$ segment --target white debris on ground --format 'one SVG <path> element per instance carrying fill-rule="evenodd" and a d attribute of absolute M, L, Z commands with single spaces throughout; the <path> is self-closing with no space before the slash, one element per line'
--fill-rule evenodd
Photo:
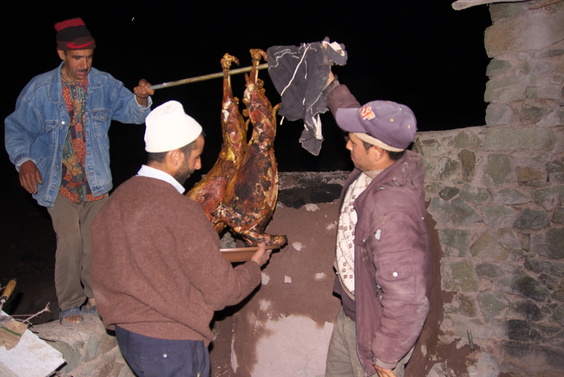
<path fill-rule="evenodd" d="M 311 212 L 319 210 L 319 208 L 317 204 L 306 204 L 305 207 L 306 210 Z"/>

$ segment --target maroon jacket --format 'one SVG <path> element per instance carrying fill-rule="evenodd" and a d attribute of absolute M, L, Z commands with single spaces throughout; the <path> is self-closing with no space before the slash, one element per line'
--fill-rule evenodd
<path fill-rule="evenodd" d="M 355 233 L 355 300 L 350 299 L 343 291 L 337 276 L 335 287 L 335 292 L 341 296 L 345 313 L 356 322 L 357 334 L 357 348 L 360 359 L 368 375 L 376 373 L 373 363 L 387 369 L 393 369 L 399 360 L 404 357 L 415 343 L 426 319 L 429 307 L 430 252 L 425 220 L 427 215 L 424 197 L 424 168 L 422 160 L 418 154 L 407 150 L 404 156 L 378 175 L 355 201 L 355 207 L 358 217 Z M 339 85 L 328 94 L 329 107 L 333 113 L 340 107 L 361 107 L 345 85 Z M 349 176 L 344 186 L 341 201 L 349 186 L 361 172 L 356 168 Z"/>

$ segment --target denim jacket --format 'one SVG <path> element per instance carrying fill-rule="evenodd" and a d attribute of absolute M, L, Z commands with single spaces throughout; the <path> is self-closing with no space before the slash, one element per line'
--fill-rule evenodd
<path fill-rule="evenodd" d="M 70 122 L 70 116 L 62 96 L 61 64 L 58 68 L 34 77 L 24 88 L 17 99 L 15 111 L 5 119 L 5 146 L 11 162 L 19 169 L 24 162 L 31 160 L 36 164 L 41 174 L 43 182 L 33 196 L 41 206 L 52 208 L 59 191 L 62 177 L 62 153 Z M 88 76 L 88 85 L 85 112 L 86 147 L 85 170 L 93 195 L 103 195 L 112 189 L 112 178 L 110 168 L 109 140 L 108 133 L 112 120 L 124 123 L 143 124 L 153 102 L 151 98 L 147 107 L 138 104 L 133 93 L 111 75 L 92 68 Z"/>

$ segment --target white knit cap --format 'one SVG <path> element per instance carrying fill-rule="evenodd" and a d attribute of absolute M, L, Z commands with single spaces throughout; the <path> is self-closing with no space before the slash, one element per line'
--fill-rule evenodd
<path fill-rule="evenodd" d="M 153 153 L 166 152 L 180 148 L 194 141 L 202 132 L 202 127 L 198 122 L 184 112 L 182 104 L 177 101 L 171 100 L 157 107 L 150 112 L 145 121 L 146 125 L 145 138 L 145 151 Z"/>

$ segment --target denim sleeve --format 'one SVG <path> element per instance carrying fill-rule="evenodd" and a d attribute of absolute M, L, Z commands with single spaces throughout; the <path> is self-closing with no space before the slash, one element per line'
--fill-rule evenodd
<path fill-rule="evenodd" d="M 21 93 L 17 100 L 15 111 L 8 116 L 5 120 L 5 147 L 11 162 L 15 165 L 17 170 L 25 161 L 32 160 L 31 147 L 39 136 L 43 127 L 44 122 L 37 109 L 25 98 Z"/>
<path fill-rule="evenodd" d="M 148 106 L 143 106 L 138 103 L 133 92 L 124 86 L 122 82 L 113 78 L 111 75 L 107 74 L 109 78 L 109 86 L 111 86 L 111 93 L 110 97 L 112 113 L 111 118 L 116 121 L 129 124 L 140 124 L 144 123 L 146 117 L 149 113 L 153 102 L 151 97 L 148 98 Z"/>

